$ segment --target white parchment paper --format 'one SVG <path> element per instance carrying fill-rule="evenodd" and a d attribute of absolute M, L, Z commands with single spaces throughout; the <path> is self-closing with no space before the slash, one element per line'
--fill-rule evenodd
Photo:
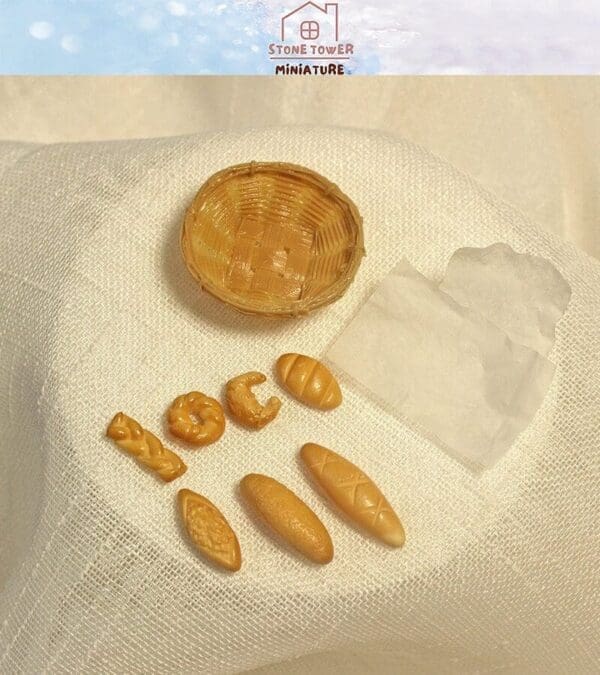
<path fill-rule="evenodd" d="M 460 248 L 452 255 L 440 288 L 462 305 L 480 313 L 507 333 L 512 340 L 529 347 L 544 355 L 548 354 L 554 344 L 555 326 L 564 313 L 571 296 L 570 286 L 553 264 L 544 258 L 515 252 L 507 243 L 497 243 L 485 248 Z"/>
<path fill-rule="evenodd" d="M 414 269 L 407 261 L 402 261 L 381 283 L 328 352 L 329 359 L 419 427 L 424 433 L 470 465 L 482 468 L 490 467 L 510 446 L 516 437 L 529 423 L 543 399 L 554 374 L 554 365 L 537 352 L 510 339 L 505 332 L 481 314 L 461 305 Z"/>

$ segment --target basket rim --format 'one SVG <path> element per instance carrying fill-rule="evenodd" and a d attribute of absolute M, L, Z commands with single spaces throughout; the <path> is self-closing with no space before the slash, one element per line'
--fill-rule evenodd
<path fill-rule="evenodd" d="M 186 210 L 180 230 L 180 249 L 187 269 L 203 290 L 242 313 L 270 317 L 290 318 L 305 315 L 314 310 L 332 303 L 340 298 L 352 282 L 357 272 L 365 252 L 364 243 L 363 220 L 354 202 L 336 184 L 310 168 L 297 164 L 285 162 L 251 161 L 228 166 L 214 173 L 201 185 Z M 203 274 L 201 267 L 194 265 L 191 256 L 187 254 L 187 222 L 198 209 L 196 207 L 204 195 L 215 186 L 243 174 L 251 175 L 258 173 L 280 173 L 299 177 L 324 191 L 326 196 L 337 201 L 347 209 L 356 235 L 353 253 L 346 269 L 324 292 L 308 300 L 304 299 L 290 300 L 288 304 L 277 307 L 266 308 L 260 300 L 249 300 L 238 294 L 233 293 L 223 286 L 214 283 Z"/>

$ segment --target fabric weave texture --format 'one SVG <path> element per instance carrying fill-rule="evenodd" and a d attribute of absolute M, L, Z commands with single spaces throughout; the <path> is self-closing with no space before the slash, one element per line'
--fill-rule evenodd
<path fill-rule="evenodd" d="M 600 264 L 538 227 L 447 164 L 412 144 L 379 134 L 342 129 L 282 128 L 153 140 L 26 147 L 0 144 L 0 528 L 0 673 L 125 673 L 237 672 L 317 652 L 363 652 L 375 668 L 382 657 L 410 673 L 594 673 L 600 661 L 598 548 L 600 527 Z M 518 251 L 547 257 L 569 281 L 573 294 L 549 357 L 557 366 L 551 389 L 531 424 L 493 469 L 475 476 L 341 376 L 344 405 L 325 414 L 300 406 L 276 387 L 271 368 L 283 351 L 322 355 L 379 282 L 404 256 L 426 277 L 440 281 L 451 253 L 461 246 L 487 246 L 501 240 Z M 304 318 L 276 321 L 241 315 L 200 290 L 183 265 L 178 242 L 183 213 L 202 182 L 220 168 L 249 160 L 297 162 L 324 174 L 350 196 L 364 217 L 366 257 L 343 299 Z M 349 457 L 377 482 L 406 525 L 407 545 L 393 551 L 353 529 L 327 506 L 298 467 L 297 452 L 305 442 L 316 442 Z M 253 369 L 271 375 L 257 395 L 279 395 L 284 403 L 277 419 L 258 433 L 229 422 L 220 442 L 199 451 L 183 448 L 166 434 L 165 411 L 175 396 L 195 389 L 218 398 L 227 379 Z M 267 473 L 297 492 L 327 525 L 335 545 L 334 562 L 315 568 L 264 536 L 250 520 L 237 494 L 238 481 L 249 472 Z M 218 573 L 198 558 L 182 534 L 175 507 L 176 490 L 185 487 L 203 494 L 218 506 L 239 536 L 244 564 L 239 574 Z M 171 484 L 162 484 L 104 437 L 105 428 L 118 409 L 134 417 L 184 458 L 189 472 Z"/>

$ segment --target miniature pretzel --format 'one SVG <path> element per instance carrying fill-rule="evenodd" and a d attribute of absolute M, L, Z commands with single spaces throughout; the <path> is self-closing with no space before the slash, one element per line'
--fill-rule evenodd
<path fill-rule="evenodd" d="M 264 383 L 267 379 L 265 375 L 259 372 L 249 372 L 231 379 L 226 386 L 226 399 L 231 413 L 239 422 L 249 427 L 257 429 L 261 428 L 276 417 L 281 406 L 281 401 L 276 397 L 271 397 L 264 406 L 259 403 L 250 388 L 251 386 Z"/>
<path fill-rule="evenodd" d="M 107 436 L 114 440 L 121 448 L 135 457 L 143 465 L 153 470 L 165 481 L 170 481 L 185 473 L 187 467 L 177 455 L 164 447 L 158 438 L 150 432 L 142 428 L 138 422 L 119 411 L 114 417 L 107 430 Z"/>
<path fill-rule="evenodd" d="M 171 433 L 181 439 L 195 445 L 207 445 L 218 440 L 224 432 L 225 419 L 222 407 L 218 401 L 199 392 L 194 391 L 176 398 L 171 405 L 168 411 L 168 422 Z M 193 420 L 192 415 L 199 419 L 199 423 Z"/>

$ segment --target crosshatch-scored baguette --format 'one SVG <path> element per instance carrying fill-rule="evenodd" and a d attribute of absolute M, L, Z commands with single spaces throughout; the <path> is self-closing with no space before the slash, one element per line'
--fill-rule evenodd
<path fill-rule="evenodd" d="M 305 404 L 324 410 L 332 409 L 340 405 L 342 401 L 342 394 L 338 382 L 326 366 L 319 361 L 311 357 L 299 354 L 284 354 L 278 360 L 276 366 L 277 372 L 283 386 L 294 396 Z"/>
<path fill-rule="evenodd" d="M 404 529 L 398 517 L 389 503 L 375 483 L 355 465 L 335 452 L 313 443 L 303 445 L 300 455 L 302 460 L 315 480 L 334 503 L 352 520 L 376 537 L 393 547 L 401 547 L 405 541 Z"/>

